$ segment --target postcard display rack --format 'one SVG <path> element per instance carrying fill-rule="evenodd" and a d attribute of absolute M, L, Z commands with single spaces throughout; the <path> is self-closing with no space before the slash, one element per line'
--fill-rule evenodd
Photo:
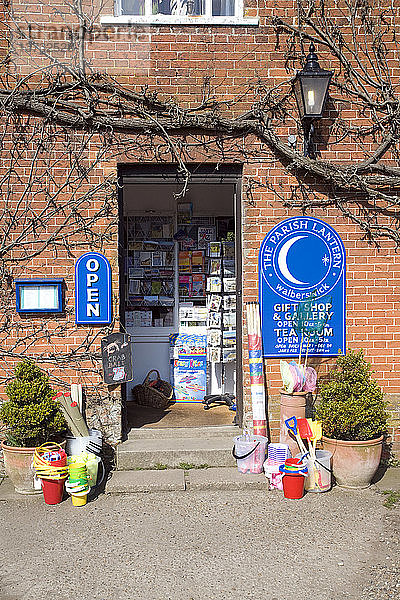
<path fill-rule="evenodd" d="M 190 335 L 192 347 L 198 339 L 199 351 L 204 345 L 203 339 L 207 341 L 206 355 L 207 393 L 234 393 L 234 378 L 236 363 L 236 288 L 235 265 L 235 247 L 233 241 L 217 241 L 217 228 L 214 217 L 192 217 L 189 223 L 178 223 L 178 231 L 181 235 L 178 258 L 179 282 L 179 331 L 183 341 L 185 336 Z M 179 377 L 179 395 L 181 401 L 201 402 L 204 396 L 194 393 L 192 384 L 193 374 L 187 378 L 187 390 L 184 389 L 184 373 L 175 369 L 174 380 Z M 173 338 L 175 347 L 175 363 L 178 358 L 179 339 Z M 177 364 L 183 364 L 187 357 L 182 356 Z M 200 381 L 195 381 L 198 389 Z"/>

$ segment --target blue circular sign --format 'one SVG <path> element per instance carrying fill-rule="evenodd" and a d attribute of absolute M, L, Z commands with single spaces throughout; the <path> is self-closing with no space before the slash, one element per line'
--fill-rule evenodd
<path fill-rule="evenodd" d="M 342 241 L 334 229 L 321 220 L 311 217 L 294 217 L 285 220 L 277 225 L 267 234 L 260 248 L 260 274 L 270 289 L 276 294 L 284 298 L 290 297 L 299 301 L 305 300 L 312 294 L 315 299 L 330 293 L 339 281 L 342 275 L 345 264 L 345 251 Z"/>

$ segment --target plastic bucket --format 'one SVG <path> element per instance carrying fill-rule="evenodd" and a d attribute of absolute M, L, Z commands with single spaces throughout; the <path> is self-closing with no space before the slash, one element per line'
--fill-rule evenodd
<path fill-rule="evenodd" d="M 86 451 L 90 453 L 94 454 L 98 456 L 102 453 L 102 433 L 98 430 L 93 429 L 89 429 L 90 436 L 89 439 L 89 443 L 87 444 Z"/>
<path fill-rule="evenodd" d="M 280 464 L 284 464 L 286 459 L 291 457 L 289 447 L 287 444 L 279 443 L 270 443 L 268 446 L 268 459 L 271 463 Z"/>
<path fill-rule="evenodd" d="M 42 479 L 42 487 L 44 498 L 45 503 L 49 505 L 53 505 L 57 504 L 61 502 L 63 498 L 64 487 L 65 479 L 58 480 L 54 479 Z"/>
<path fill-rule="evenodd" d="M 304 494 L 304 476 L 297 474 L 285 474 L 282 479 L 283 487 L 284 497 L 288 499 L 301 499 Z"/>
<path fill-rule="evenodd" d="M 51 505 L 57 504 L 61 502 L 63 497 L 64 487 L 66 477 L 62 479 L 48 479 L 42 478 L 42 487 L 45 503 Z M 67 463 L 67 456 L 64 450 L 60 450 L 60 459 L 53 461 L 49 461 L 49 466 L 58 467 L 65 466 Z"/>
<path fill-rule="evenodd" d="M 86 505 L 87 501 L 87 493 L 81 496 L 75 495 L 74 494 L 71 496 L 72 500 L 72 504 L 77 507 Z"/>
<path fill-rule="evenodd" d="M 332 453 L 326 450 L 316 450 L 316 455 L 315 470 L 313 467 L 310 459 L 308 456 L 303 460 L 307 463 L 308 469 L 308 473 L 305 479 L 305 490 L 308 492 L 319 493 L 331 490 L 331 463 Z M 301 459 L 301 453 L 296 456 Z"/>
<path fill-rule="evenodd" d="M 66 441 L 66 451 L 69 456 L 73 455 L 77 455 L 83 452 L 89 452 L 98 455 L 102 452 L 102 435 L 100 431 L 93 429 L 89 429 L 89 436 L 75 437 L 68 437 Z"/>
<path fill-rule="evenodd" d="M 262 473 L 263 469 L 263 465 L 265 461 L 266 449 L 268 442 L 267 437 L 256 435 L 246 436 L 242 435 L 235 438 L 234 439 L 235 444 L 232 453 L 237 462 L 239 472 L 244 473 Z"/>
<path fill-rule="evenodd" d="M 87 476 L 89 486 L 92 487 L 96 486 L 97 481 L 98 469 L 99 462 L 101 461 L 100 457 L 96 456 L 93 457 L 86 462 Z"/>

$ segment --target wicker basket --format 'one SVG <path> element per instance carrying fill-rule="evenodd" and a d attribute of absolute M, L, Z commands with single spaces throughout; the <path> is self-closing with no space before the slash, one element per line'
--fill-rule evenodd
<path fill-rule="evenodd" d="M 159 373 L 156 369 L 152 369 L 147 375 L 143 383 L 135 386 L 132 390 L 134 401 L 138 404 L 160 409 L 165 409 L 171 401 L 173 394 L 173 387 L 167 382 L 161 379 Z M 150 381 L 150 377 L 152 373 L 157 373 L 157 379 Z"/>

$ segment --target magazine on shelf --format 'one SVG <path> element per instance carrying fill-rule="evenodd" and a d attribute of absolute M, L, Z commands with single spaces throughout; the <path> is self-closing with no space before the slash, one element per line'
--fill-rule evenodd
<path fill-rule="evenodd" d="M 192 277 L 192 283 L 191 296 L 194 297 L 204 297 L 205 295 L 205 275 L 199 274 L 194 274 Z"/>
<path fill-rule="evenodd" d="M 236 330 L 231 330 L 229 331 L 223 331 L 223 345 L 224 349 L 225 347 L 230 348 L 235 347 L 236 343 Z"/>
<path fill-rule="evenodd" d="M 173 296 L 174 294 L 174 281 L 172 280 L 164 280 L 163 282 L 162 280 L 161 294 L 165 296 Z"/>
<path fill-rule="evenodd" d="M 190 202 L 181 202 L 177 204 L 177 210 L 178 222 L 181 223 L 190 223 L 192 219 L 193 209 L 193 204 Z"/>
<path fill-rule="evenodd" d="M 203 273 L 204 271 L 205 265 L 204 256 L 204 252 L 200 250 L 193 250 L 191 256 L 191 265 L 192 273 Z"/>
<path fill-rule="evenodd" d="M 191 271 L 191 252 L 189 251 L 180 251 L 178 257 L 178 269 L 180 273 L 186 273 L 184 272 L 190 273 Z"/>
<path fill-rule="evenodd" d="M 136 295 L 140 294 L 141 292 L 141 280 L 130 280 L 129 283 L 129 294 Z"/>
<path fill-rule="evenodd" d="M 174 298 L 172 297 L 161 295 L 157 298 L 159 298 L 159 305 L 162 306 L 173 306 L 174 304 Z"/>
<path fill-rule="evenodd" d="M 157 239 L 163 237 L 163 228 L 162 224 L 153 224 L 150 232 L 150 236 L 149 237 Z"/>
<path fill-rule="evenodd" d="M 162 282 L 159 280 L 153 280 L 151 283 L 151 295 L 157 295 L 157 296 L 161 293 L 162 289 Z"/>
<path fill-rule="evenodd" d="M 173 234 L 173 227 L 172 223 L 166 223 L 162 225 L 162 237 L 165 238 L 172 238 Z"/>
<path fill-rule="evenodd" d="M 171 249 L 171 251 L 166 251 L 165 254 L 165 267 L 174 267 L 174 253 Z"/>
<path fill-rule="evenodd" d="M 182 297 L 189 297 L 191 296 L 192 286 L 192 280 L 191 276 L 184 275 L 180 275 L 179 278 L 179 296 Z"/>
<path fill-rule="evenodd" d="M 159 244 L 157 241 L 151 240 L 143 240 L 142 245 L 144 251 L 155 251 L 159 249 Z"/>

